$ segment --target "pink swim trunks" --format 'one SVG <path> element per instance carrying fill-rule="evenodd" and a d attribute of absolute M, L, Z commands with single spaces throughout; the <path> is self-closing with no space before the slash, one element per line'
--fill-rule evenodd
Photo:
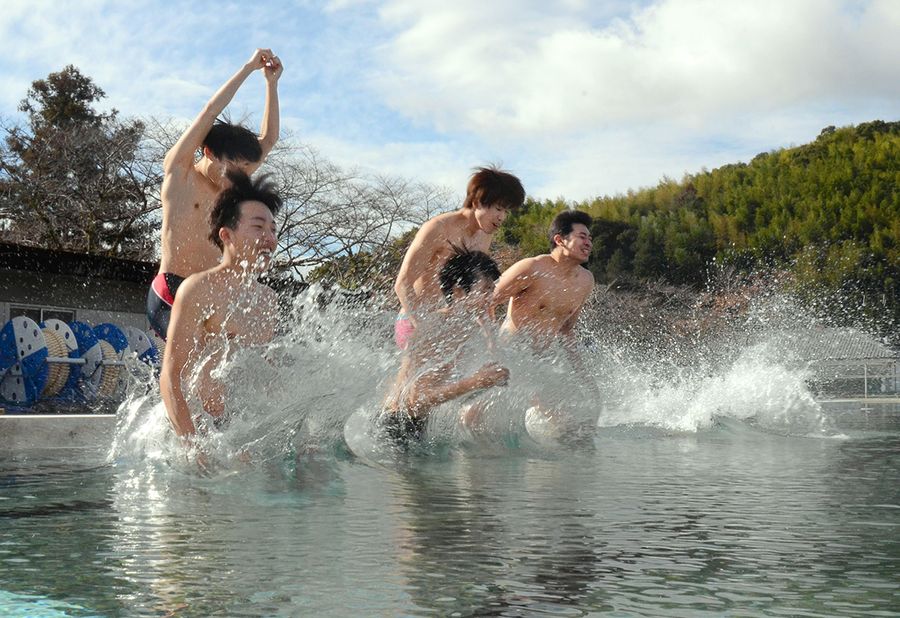
<path fill-rule="evenodd" d="M 398 347 L 402 350 L 406 350 L 409 344 L 409 340 L 415 329 L 410 320 L 404 313 L 399 313 L 395 321 L 395 341 Z"/>

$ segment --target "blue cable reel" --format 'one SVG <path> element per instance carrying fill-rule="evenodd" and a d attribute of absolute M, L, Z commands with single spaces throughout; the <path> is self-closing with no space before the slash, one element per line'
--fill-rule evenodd
<path fill-rule="evenodd" d="M 125 393 L 130 373 L 127 369 L 125 360 L 134 352 L 140 361 L 153 365 L 159 364 L 159 353 L 151 336 L 131 326 L 124 329 L 109 323 L 94 327 L 82 322 L 67 323 L 53 318 L 38 325 L 26 316 L 19 316 L 6 323 L 0 331 L 0 401 L 16 408 L 27 408 L 40 400 L 73 401 L 91 401 L 98 398 L 117 398 Z"/>
<path fill-rule="evenodd" d="M 97 395 L 97 388 L 102 377 L 101 363 L 103 359 L 103 351 L 92 327 L 84 322 L 75 321 L 68 324 L 77 342 L 79 356 L 86 362 L 82 367 L 76 391 L 77 397 L 86 401 L 93 401 Z"/>
<path fill-rule="evenodd" d="M 48 346 L 48 352 L 52 347 L 57 359 L 66 358 L 70 360 L 65 364 L 54 362 L 54 353 L 48 359 L 51 375 L 55 372 L 59 374 L 55 380 L 51 378 L 45 388 L 42 398 L 52 398 L 64 400 L 72 400 L 77 398 L 77 387 L 82 367 L 86 363 L 79 355 L 78 343 L 71 328 L 63 320 L 51 319 L 43 322 L 41 326 Z M 68 367 L 67 371 L 60 370 L 64 366 Z"/>
<path fill-rule="evenodd" d="M 19 355 L 15 343 L 15 335 L 13 329 L 12 322 L 8 322 L 0 331 L 0 378 L 12 367 L 17 363 Z"/>
<path fill-rule="evenodd" d="M 137 356 L 138 360 L 152 366 L 158 366 L 160 361 L 158 350 L 152 338 L 146 333 L 132 326 L 127 326 L 122 329 L 128 340 L 128 346 Z"/>
<path fill-rule="evenodd" d="M 0 361 L 6 368 L 0 381 L 0 398 L 9 403 L 21 405 L 30 405 L 39 398 L 48 380 L 49 370 L 46 362 L 48 355 L 45 339 L 38 325 L 32 320 L 24 316 L 19 316 L 6 323 L 0 333 Z"/>

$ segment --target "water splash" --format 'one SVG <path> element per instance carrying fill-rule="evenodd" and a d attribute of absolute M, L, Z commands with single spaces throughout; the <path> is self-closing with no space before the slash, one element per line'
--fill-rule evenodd
<path fill-rule="evenodd" d="M 527 411 L 537 406 L 562 412 L 577 425 L 601 433 L 613 427 L 649 428 L 666 432 L 698 432 L 714 430 L 720 419 L 730 419 L 768 431 L 796 435 L 832 436 L 836 434 L 807 386 L 810 370 L 783 350 L 773 316 L 784 316 L 786 300 L 781 299 L 760 301 L 740 318 L 741 323 L 670 345 L 660 345 L 651 353 L 635 353 L 630 341 L 593 334 L 582 352 L 586 372 L 575 371 L 565 354 L 557 351 L 536 359 L 531 352 L 502 342 L 494 352 L 473 344 L 459 361 L 459 372 L 464 375 L 488 361 L 497 361 L 510 369 L 509 385 L 440 406 L 429 417 L 431 444 L 448 448 L 541 449 L 547 446 L 529 436 L 526 424 Z M 399 354 L 390 338 L 393 314 L 373 304 L 349 302 L 314 287 L 295 299 L 282 331 L 269 346 L 234 351 L 214 372 L 228 387 L 228 409 L 231 420 L 223 431 L 211 431 L 202 440 L 202 447 L 222 468 L 320 453 L 328 456 L 347 455 L 346 427 L 355 427 L 348 435 L 359 435 L 376 417 L 399 364 Z M 120 420 L 110 458 L 161 461 L 174 465 L 190 459 L 171 434 L 154 380 L 149 379 L 120 407 Z M 459 424 L 460 409 L 477 402 L 484 408 L 477 434 Z"/>

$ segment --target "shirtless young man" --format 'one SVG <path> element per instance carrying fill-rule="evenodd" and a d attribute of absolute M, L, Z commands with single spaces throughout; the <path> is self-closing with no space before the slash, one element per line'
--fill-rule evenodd
<path fill-rule="evenodd" d="M 229 171 L 230 187 L 219 195 L 207 226 L 209 240 L 223 252 L 221 262 L 212 268 L 189 276 L 181 285 L 172 309 L 168 345 L 161 370 L 160 389 L 169 420 L 178 436 L 189 438 L 197 431 L 188 406 L 183 379 L 198 372 L 197 393 L 204 410 L 215 419 L 221 419 L 224 411 L 224 386 L 210 377 L 210 371 L 221 359 L 228 345 L 248 346 L 266 343 L 274 336 L 276 298 L 272 289 L 256 281 L 266 268 L 276 245 L 274 218 L 283 202 L 262 179 L 252 181 L 243 173 Z"/>
<path fill-rule="evenodd" d="M 594 278 L 590 271 L 582 266 L 589 259 L 592 248 L 590 229 L 591 219 L 586 213 L 566 210 L 556 216 L 550 226 L 551 253 L 521 260 L 505 271 L 497 283 L 493 300 L 495 305 L 508 303 L 507 315 L 502 328 L 506 333 L 526 336 L 537 349 L 543 349 L 560 339 L 567 347 L 574 341 L 573 330 L 582 309 L 594 286 Z"/>
<path fill-rule="evenodd" d="M 508 370 L 495 363 L 485 364 L 470 376 L 460 377 L 453 375 L 459 355 L 465 343 L 472 337 L 478 337 L 489 324 L 491 301 L 495 281 L 499 276 L 499 270 L 493 259 L 483 252 L 456 249 L 440 270 L 437 282 L 446 306 L 435 311 L 432 318 L 424 323 L 419 334 L 420 341 L 405 354 L 395 383 L 385 402 L 381 422 L 389 437 L 398 444 L 405 445 L 411 441 L 422 437 L 430 410 L 439 405 L 475 391 L 505 384 L 509 376 Z"/>
<path fill-rule="evenodd" d="M 164 177 L 161 190 L 162 212 L 162 230 L 160 270 L 152 283 L 147 300 L 147 314 L 151 327 L 162 340 L 166 339 L 172 304 L 180 284 L 189 275 L 212 268 L 221 256 L 219 249 L 207 237 L 209 215 L 218 194 L 228 186 L 226 171 L 234 168 L 249 175 L 256 170 L 277 141 L 279 130 L 279 112 L 277 84 L 283 70 L 280 60 L 269 49 L 258 49 L 244 66 L 215 93 L 195 120 L 166 155 L 163 166 Z M 216 121 L 247 77 L 257 69 L 262 69 L 266 82 L 266 100 L 262 124 L 262 134 L 258 137 L 245 127 Z M 195 155 L 202 147 L 202 157 L 195 162 Z"/>
<path fill-rule="evenodd" d="M 568 354 L 574 369 L 580 374 L 586 374 L 573 333 L 575 325 L 585 303 L 593 290 L 594 278 L 591 272 L 582 266 L 590 257 L 592 246 L 590 230 L 591 218 L 585 212 L 566 210 L 556 216 L 549 229 L 551 253 L 521 260 L 505 271 L 497 283 L 492 302 L 494 306 L 508 302 L 507 314 L 501 330 L 514 339 L 524 340 L 539 355 L 556 344 L 561 344 Z M 564 433 L 578 431 L 572 425 L 573 419 L 542 404 L 539 396 L 535 395 L 533 403 L 526 416 L 526 425 L 533 437 L 537 435 L 531 428 L 540 425 L 540 433 L 556 441 Z M 588 375 L 583 382 L 589 387 L 594 383 Z"/>
<path fill-rule="evenodd" d="M 493 167 L 484 167 L 477 170 L 470 179 L 462 208 L 457 211 L 439 215 L 426 222 L 417 233 L 405 255 L 393 287 L 402 306 L 395 325 L 395 339 L 398 347 L 405 350 L 414 331 L 428 314 L 443 305 L 443 298 L 438 279 L 438 274 L 446 260 L 452 255 L 455 247 L 484 252 L 489 252 L 492 237 L 504 220 L 508 212 L 522 205 L 526 196 L 519 178 Z"/>

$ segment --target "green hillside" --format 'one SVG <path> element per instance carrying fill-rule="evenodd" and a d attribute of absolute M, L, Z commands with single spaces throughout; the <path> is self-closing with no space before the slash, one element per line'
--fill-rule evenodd
<path fill-rule="evenodd" d="M 810 144 L 760 154 L 748 163 L 739 163 L 687 176 L 679 182 L 665 178 L 658 186 L 581 203 L 529 201 L 524 209 L 506 220 L 499 240 L 517 246 L 526 256 L 548 251 L 546 230 L 554 214 L 566 206 L 586 210 L 594 217 L 595 246 L 590 267 L 600 282 L 652 279 L 701 286 L 706 283 L 711 260 L 749 270 L 764 264 L 790 273 L 795 289 L 811 296 L 848 299 L 859 304 L 869 321 L 900 324 L 900 129 L 900 122 L 875 121 L 841 129 L 828 127 Z"/>

